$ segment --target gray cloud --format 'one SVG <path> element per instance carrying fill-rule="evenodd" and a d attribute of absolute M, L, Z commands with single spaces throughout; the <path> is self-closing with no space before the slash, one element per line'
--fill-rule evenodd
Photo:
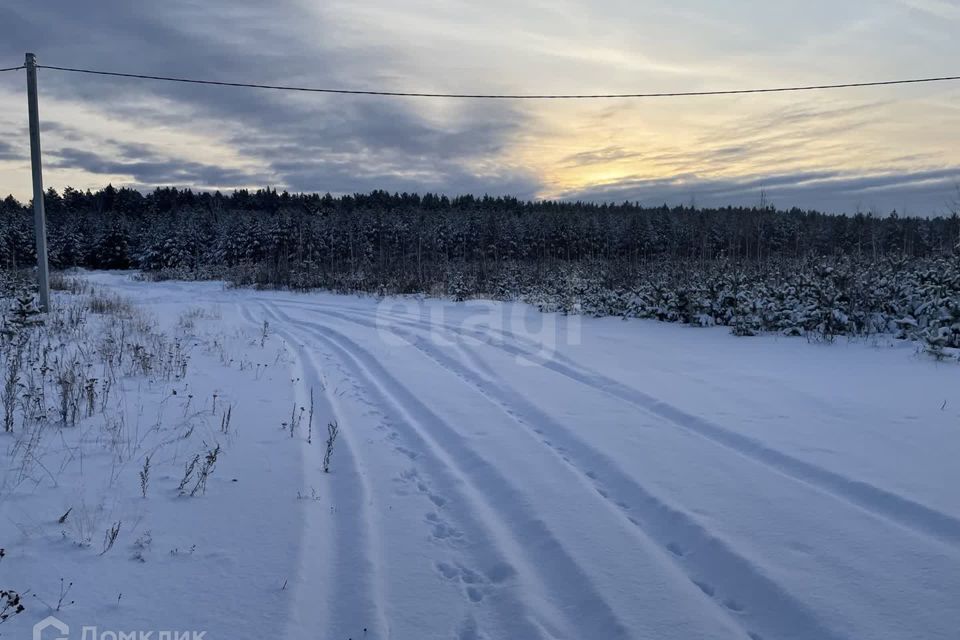
<path fill-rule="evenodd" d="M 916 214 L 945 213 L 957 205 L 958 187 L 960 183 L 960 166 L 942 169 L 859 176 L 832 171 L 801 172 L 743 179 L 708 179 L 692 174 L 654 180 L 639 178 L 628 179 L 612 184 L 564 194 L 562 199 L 610 202 L 635 201 L 650 206 L 665 204 L 689 204 L 693 199 L 699 206 L 756 205 L 764 197 L 768 203 L 787 208 L 795 206 L 826 211 L 876 210 L 881 213 L 887 213 L 894 208 Z"/>
<path fill-rule="evenodd" d="M 112 175 L 130 175 L 134 181 L 143 184 L 188 186 L 200 189 L 225 185 L 267 184 L 265 176 L 234 169 L 158 156 L 143 145 L 130 144 L 122 146 L 122 150 L 130 155 L 105 154 L 69 147 L 51 151 L 48 155 L 53 159 L 47 161 L 47 167 L 81 169 L 93 174 Z"/>
<path fill-rule="evenodd" d="M 12 143 L 0 140 L 0 160 L 22 160 L 28 157 L 26 153 L 18 147 L 13 145 Z"/>
<path fill-rule="evenodd" d="M 144 183 L 181 181 L 197 176 L 217 184 L 249 184 L 252 177 L 276 186 L 336 191 L 353 191 L 375 188 L 501 193 L 516 187 L 532 197 L 539 187 L 530 173 L 517 178 L 475 169 L 479 159 L 499 155 L 526 120 L 525 114 L 510 104 L 478 106 L 468 102 L 453 103 L 445 118 L 427 117 L 415 101 L 294 95 L 275 92 L 122 80 L 41 70 L 43 92 L 64 99 L 106 105 L 110 113 L 129 122 L 211 130 L 225 138 L 241 155 L 263 162 L 268 170 L 262 177 L 187 161 L 178 168 L 174 158 L 110 161 L 92 149 L 72 143 L 52 166 L 84 168 L 96 173 L 123 172 Z M 77 2 L 57 0 L 41 3 L 16 0 L 0 12 L 0 21 L 16 27 L 0 47 L 0 60 L 22 55 L 24 48 L 36 46 L 39 62 L 168 75 L 350 87 L 358 76 L 376 82 L 370 68 L 389 74 L 388 61 L 399 54 L 376 46 L 345 51 L 323 45 L 323 26 L 292 2 L 266 5 L 249 0 L 225 3 L 216 10 L 198 15 L 193 4 L 184 0 L 156 5 L 136 5 L 123 1 Z M 304 32 L 304 23 L 315 23 L 315 32 Z M 177 108 L 172 110 L 160 101 L 173 100 Z"/>
<path fill-rule="evenodd" d="M 837 49 L 862 22 L 866 0 L 851 1 L 838 15 L 835 1 L 718 5 L 701 0 L 681 9 L 622 2 L 590 8 L 573 4 L 518 5 L 508 12 L 466 1 L 435 10 L 436 16 L 414 15 L 383 0 L 361 7 L 346 3 L 171 0 L 165 3 L 132 3 L 127 0 L 6 0 L 0 8 L 0 60 L 19 63 L 25 50 L 34 50 L 42 63 L 226 80 L 343 87 L 462 88 L 475 76 L 486 86 L 521 90 L 525 81 L 541 89 L 562 86 L 624 89 L 649 80 L 631 64 L 645 55 L 632 40 L 652 43 L 657 81 L 678 89 L 704 82 L 740 82 L 743 75 L 798 74 L 790 54 L 800 42 L 812 49 L 829 47 L 839 73 L 901 72 L 890 60 L 917 61 L 908 55 L 914 48 L 930 58 L 932 44 L 886 41 L 882 51 L 870 51 L 876 66 L 858 68 L 855 48 Z M 514 141 L 551 135 L 536 117 L 541 107 L 512 103 L 446 102 L 442 113 L 423 101 L 310 95 L 114 79 L 41 70 L 41 96 L 93 106 L 122 122 L 208 134 L 223 142 L 258 170 L 218 166 L 195 153 L 183 160 L 137 140 L 99 140 L 78 121 L 42 123 L 57 151 L 46 166 L 84 170 L 95 175 L 122 174 L 143 185 L 158 183 L 197 187 L 263 184 L 296 190 L 347 192 L 374 189 L 533 195 L 546 190 L 538 174 L 509 160 Z M 681 148 L 672 148 L 668 131 L 653 131 L 656 145 L 637 150 L 615 143 L 558 160 L 564 170 L 618 162 L 651 165 L 672 180 L 651 180 L 641 175 L 567 195 L 602 200 L 639 198 L 645 201 L 757 202 L 761 186 L 777 204 L 852 211 L 856 206 L 938 211 L 954 186 L 949 152 L 927 145 L 899 155 L 881 135 L 860 131 L 860 158 L 878 149 L 876 165 L 907 167 L 947 166 L 946 175 L 875 173 L 859 176 L 831 171 L 798 172 L 794 167 L 849 166 L 848 133 L 889 119 L 893 94 L 878 92 L 881 100 L 862 105 L 801 99 L 760 116 L 750 107 Z M 637 103 L 599 104 L 595 131 L 622 131 L 636 123 Z M 703 177 L 739 173 L 738 168 L 755 167 L 765 175 L 748 179 L 710 179 Z M 0 159 L 24 159 L 25 148 L 0 145 Z M 539 53 L 531 41 L 551 52 L 573 47 L 580 75 L 569 57 Z M 519 67 L 552 70 L 553 76 L 521 78 Z M 585 20 L 606 37 L 599 45 L 583 35 Z M 436 66 L 424 57 L 450 50 L 449 64 Z M 679 88 L 665 69 L 690 69 Z M 461 37 L 457 24 L 474 35 L 451 49 L 442 44 Z M 934 0 L 899 0 L 914 7 L 942 6 Z M 812 57 L 803 61 L 805 73 L 829 59 Z M 713 67 L 729 70 L 727 77 L 709 76 Z M 594 60 L 597 45 L 612 62 Z M 22 76 L 8 74 L 18 91 L 22 90 Z M 899 30 L 896 11 L 887 28 Z M 522 54 L 523 65 L 510 66 Z M 717 59 L 704 67 L 703 57 Z"/>

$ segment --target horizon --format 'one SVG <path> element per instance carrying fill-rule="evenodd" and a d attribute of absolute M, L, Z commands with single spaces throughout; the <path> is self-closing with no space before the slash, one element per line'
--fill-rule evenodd
<path fill-rule="evenodd" d="M 523 200 L 637 202 L 645 205 L 750 206 L 764 200 L 776 207 L 854 214 L 859 210 L 915 216 L 948 215 L 960 180 L 960 83 L 853 89 L 802 94 L 610 101 L 561 104 L 343 96 L 292 96 L 246 89 L 201 87 L 88 76 L 40 69 L 39 84 L 45 187 L 95 188 L 106 183 L 149 190 L 154 185 L 225 191 L 268 184 L 293 192 L 419 192 L 509 195 Z M 650 3 L 509 3 L 510 11 L 458 1 L 439 6 L 418 2 L 400 9 L 386 2 L 313 4 L 296 0 L 265 8 L 247 0 L 207 13 L 184 1 L 159 7 L 131 7 L 119 1 L 77 4 L 59 0 L 42 5 L 16 0 L 0 11 L 8 28 L 0 47 L 0 66 L 21 63 L 24 51 L 35 51 L 41 64 L 69 64 L 112 71 L 359 89 L 471 92 L 614 92 L 716 90 L 830 82 L 867 81 L 949 74 L 960 47 L 952 35 L 960 24 L 960 7 L 940 0 L 855 0 L 840 7 L 822 0 L 758 6 L 742 0 L 719 7 L 702 0 L 666 7 Z M 24 77 L 15 72 L 0 74 L 0 191 L 24 200 L 31 194 Z M 268 45 L 283 41 L 282 52 Z"/>
<path fill-rule="evenodd" d="M 125 185 L 115 186 L 110 183 L 101 187 L 89 187 L 81 189 L 68 184 L 62 189 L 45 186 L 46 195 L 53 188 L 61 198 L 68 188 L 88 196 L 95 197 L 111 186 L 118 191 L 125 189 L 135 191 L 145 198 L 151 197 L 155 192 L 167 189 L 199 195 L 219 195 L 225 198 L 233 197 L 237 192 L 248 192 L 254 195 L 266 191 L 295 198 L 328 197 L 336 199 L 370 196 L 381 191 L 391 197 L 411 196 L 419 198 L 430 196 L 445 199 L 452 203 L 462 198 L 486 199 L 514 199 L 525 205 L 539 205 L 562 204 L 591 207 L 631 207 L 647 211 L 662 209 L 683 209 L 700 212 L 719 211 L 727 209 L 738 209 L 769 212 L 788 215 L 796 213 L 848 217 L 862 216 L 877 219 L 883 219 L 895 216 L 902 219 L 914 218 L 919 219 L 950 218 L 960 216 L 960 189 L 958 189 L 956 198 L 949 203 L 943 212 L 919 215 L 894 209 L 889 211 L 870 210 L 850 212 L 836 212 L 792 206 L 782 207 L 770 202 L 763 202 L 762 196 L 756 203 L 703 205 L 695 202 L 676 202 L 646 203 L 628 200 L 616 201 L 602 201 L 536 198 L 521 198 L 510 194 L 468 193 L 449 194 L 444 192 L 392 191 L 377 189 L 364 192 L 338 193 L 315 191 L 290 191 L 269 185 L 254 187 L 240 187 L 227 190 L 203 189 L 174 185 L 159 185 L 150 187 L 142 185 Z M 18 198 L 15 194 L 9 193 L 0 200 L 11 198 L 24 209 L 32 209 L 32 196 L 25 199 Z"/>

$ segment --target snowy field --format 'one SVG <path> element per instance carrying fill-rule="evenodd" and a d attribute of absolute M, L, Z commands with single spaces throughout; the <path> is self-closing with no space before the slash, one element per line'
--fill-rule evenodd
<path fill-rule="evenodd" d="M 187 350 L 189 364 L 165 377 L 152 370 L 118 372 L 108 401 L 72 426 L 44 429 L 24 459 L 23 429 L 4 434 L 0 504 L 0 588 L 19 590 L 27 611 L 0 624 L 0 637 L 28 638 L 34 623 L 52 613 L 69 626 L 72 640 L 87 626 L 105 632 L 205 631 L 206 640 L 270 638 L 511 640 L 544 639 L 956 640 L 960 633 L 960 366 L 919 356 L 911 345 L 839 341 L 830 345 L 777 337 L 735 338 L 726 329 L 541 314 L 524 305 L 230 290 L 217 283 L 144 283 L 119 274 L 88 274 L 96 287 L 125 297 L 157 321 L 170 347 Z M 185 472 L 196 455 L 201 468 L 211 451 L 218 451 L 208 478 Z M 339 428 L 326 474 L 324 456 L 331 422 Z"/>

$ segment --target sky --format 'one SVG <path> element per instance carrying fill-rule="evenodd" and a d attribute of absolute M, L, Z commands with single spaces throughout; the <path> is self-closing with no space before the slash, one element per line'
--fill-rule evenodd
<path fill-rule="evenodd" d="M 110 183 L 148 190 L 167 185 L 205 190 L 264 187 L 335 194 L 385 190 L 658 204 L 735 205 L 768 204 L 852 213 L 935 215 L 957 208 L 960 173 L 960 82 L 789 94 L 580 102 L 439 100 L 308 94 L 106 78 L 39 69 L 45 187 L 98 188 Z M 150 3 L 125 0 L 5 0 L 0 9 L 0 68 L 19 65 L 28 50 L 43 64 L 243 82 L 400 91 L 492 93 L 616 93 L 714 90 L 960 75 L 960 2 L 952 0 L 674 0 L 668 3 L 639 0 L 449 0 L 444 2 L 421 0 L 170 0 Z M 28 200 L 31 194 L 24 71 L 0 73 L 0 192 Z"/>

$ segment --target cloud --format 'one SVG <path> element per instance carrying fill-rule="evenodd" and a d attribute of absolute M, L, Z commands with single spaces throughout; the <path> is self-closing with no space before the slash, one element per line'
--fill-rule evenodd
<path fill-rule="evenodd" d="M 612 145 L 600 149 L 575 153 L 567 156 L 561 160 L 561 164 L 568 166 L 587 166 L 597 164 L 602 164 L 629 159 L 643 158 L 642 154 L 638 152 L 628 150 L 618 145 Z"/>
<path fill-rule="evenodd" d="M 52 151 L 48 155 L 53 159 L 46 162 L 49 168 L 61 168 L 80 169 L 95 175 L 120 176 L 129 176 L 132 181 L 141 184 L 187 186 L 200 189 L 247 185 L 266 184 L 265 176 L 236 169 L 187 161 L 176 158 L 165 158 L 151 151 L 143 145 L 127 144 L 121 145 L 122 153 L 101 153 L 69 147 Z"/>
<path fill-rule="evenodd" d="M 278 187 L 347 191 L 391 186 L 410 191 L 423 190 L 504 192 L 504 188 L 520 188 L 530 196 L 536 192 L 533 175 L 525 172 L 515 178 L 482 167 L 484 162 L 506 152 L 510 141 L 526 122 L 526 116 L 515 104 L 483 105 L 451 100 L 438 108 L 407 100 L 293 94 L 258 90 L 132 81 L 41 70 L 44 96 L 96 106 L 116 118 L 141 125 L 145 136 L 153 129 L 180 127 L 210 133 L 230 145 L 240 157 L 262 165 L 261 172 L 212 165 L 195 149 L 179 158 L 111 159 L 92 146 L 81 145 L 76 130 L 83 128 L 82 122 L 44 128 L 69 140 L 50 168 L 79 169 L 98 174 L 120 174 L 140 182 L 181 182 L 195 178 L 209 184 L 247 186 L 253 178 Z M 289 84 L 358 87 L 357 78 L 370 77 L 370 68 L 389 73 L 389 61 L 401 55 L 375 44 L 345 50 L 323 44 L 328 39 L 316 36 L 329 26 L 294 2 L 267 5 L 249 0 L 225 3 L 217 10 L 197 15 L 194 4 L 184 1 L 138 6 L 116 0 L 87 3 L 59 0 L 40 3 L 15 0 L 0 15 L 17 28 L 0 48 L 3 59 L 28 46 L 36 46 L 40 62 L 155 74 Z M 87 45 L 77 48 L 77 33 Z M 263 45 L 283 42 L 283 47 Z"/>
<path fill-rule="evenodd" d="M 28 158 L 27 154 L 18 147 L 9 142 L 0 140 L 0 161 L 7 160 L 22 160 Z"/>
<path fill-rule="evenodd" d="M 652 193 L 673 196 L 697 186 L 707 198 L 752 198 L 749 175 L 767 183 L 785 207 L 791 194 L 833 210 L 853 210 L 861 197 L 883 209 L 939 206 L 944 180 L 910 181 L 913 173 L 960 164 L 952 132 L 960 122 L 946 86 L 689 102 L 616 102 L 593 105 L 389 99 L 302 94 L 117 79 L 40 70 L 44 150 L 60 152 L 47 162 L 52 187 L 80 180 L 94 187 L 103 176 L 148 185 L 157 182 L 195 187 L 268 185 L 295 190 L 347 192 L 375 189 L 528 195 Z M 931 28 L 932 12 L 951 12 L 945 0 L 852 0 L 841 7 L 829 0 L 789 0 L 761 5 L 745 0 L 723 4 L 692 0 L 680 8 L 607 0 L 589 4 L 540 0 L 454 1 L 440 6 L 428 0 L 351 2 L 184 0 L 147 4 L 118 0 L 6 0 L 0 8 L 0 59 L 18 63 L 26 50 L 35 50 L 41 63 L 223 80 L 336 87 L 443 90 L 552 91 L 714 88 L 864 77 L 870 79 L 921 68 L 918 62 L 956 59 L 957 40 L 903 37 L 904 29 Z M 22 76 L 0 83 L 0 123 L 11 132 L 22 122 Z M 904 175 L 904 184 L 866 190 L 835 184 L 841 179 L 862 181 L 895 173 Z M 23 160 L 26 148 L 12 134 L 0 150 L 0 160 Z M 27 189 L 29 177 L 0 175 L 0 188 Z M 867 51 L 858 42 L 884 42 Z M 906 11 L 898 1 L 926 12 Z"/>
<path fill-rule="evenodd" d="M 686 204 L 694 201 L 698 206 L 756 205 L 764 198 L 768 203 L 787 208 L 794 207 L 832 211 L 876 210 L 884 214 L 897 207 L 903 213 L 904 203 L 909 203 L 907 213 L 946 213 L 956 202 L 960 180 L 960 166 L 925 171 L 880 173 L 868 175 L 856 175 L 835 171 L 814 171 L 736 179 L 706 178 L 692 174 L 663 179 L 630 178 L 604 185 L 562 194 L 561 199 L 609 202 L 636 201 L 648 206 Z"/>
<path fill-rule="evenodd" d="M 899 3 L 909 9 L 928 14 L 933 17 L 953 21 L 960 21 L 960 7 L 954 2 L 949 2 L 945 0 L 898 0 Z"/>

